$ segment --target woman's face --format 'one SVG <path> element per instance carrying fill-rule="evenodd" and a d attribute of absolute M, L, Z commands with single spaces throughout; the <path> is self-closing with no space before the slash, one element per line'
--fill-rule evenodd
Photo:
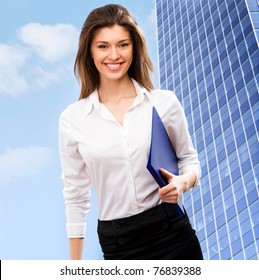
<path fill-rule="evenodd" d="M 105 27 L 98 30 L 95 35 L 92 41 L 91 46 L 91 52 L 94 63 L 96 67 L 99 72 L 100 78 L 101 83 L 107 81 L 116 80 L 120 80 L 126 76 L 128 76 L 128 70 L 132 62 L 133 56 L 133 43 L 129 31 L 125 28 L 119 25 L 115 25 L 111 27 Z"/>

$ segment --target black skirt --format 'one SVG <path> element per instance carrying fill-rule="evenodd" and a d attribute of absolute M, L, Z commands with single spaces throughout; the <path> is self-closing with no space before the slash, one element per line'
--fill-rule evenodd
<path fill-rule="evenodd" d="M 179 215 L 173 204 L 163 203 L 142 213 L 125 218 L 108 221 L 98 221 L 98 232 L 99 240 L 103 253 L 104 259 L 109 260 L 196 260 L 203 260 L 201 248 L 196 234 L 189 221 L 187 214 Z"/>

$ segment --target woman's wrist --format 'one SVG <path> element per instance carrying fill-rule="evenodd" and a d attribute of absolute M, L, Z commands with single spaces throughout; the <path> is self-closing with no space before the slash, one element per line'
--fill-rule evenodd
<path fill-rule="evenodd" d="M 73 260 L 81 260 L 82 258 L 83 246 L 84 242 L 84 238 L 69 238 L 70 248 L 70 259 Z"/>
<path fill-rule="evenodd" d="M 196 181 L 196 177 L 197 177 L 195 172 L 191 171 L 187 171 L 187 172 L 181 175 L 183 181 L 182 182 L 182 189 L 183 193 L 187 191 L 188 190 L 193 187 Z"/>

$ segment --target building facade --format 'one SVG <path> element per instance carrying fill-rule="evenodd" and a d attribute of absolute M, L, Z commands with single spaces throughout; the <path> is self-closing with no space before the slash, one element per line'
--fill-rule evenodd
<path fill-rule="evenodd" d="M 200 186 L 184 195 L 184 202 L 187 212 L 200 240 L 205 259 L 259 259 L 259 152 L 258 136 L 259 116 L 259 47 L 258 43 L 259 13 L 259 1 L 229 0 L 156 0 L 160 86 L 163 89 L 173 90 L 181 102 L 186 114 L 192 139 L 199 154 L 202 170 Z"/>

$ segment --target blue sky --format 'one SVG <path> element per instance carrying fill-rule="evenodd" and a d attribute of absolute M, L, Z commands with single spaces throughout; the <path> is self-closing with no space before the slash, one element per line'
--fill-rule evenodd
<path fill-rule="evenodd" d="M 0 0 L 0 127 L 1 131 L 0 144 L 0 259 L 35 259 L 39 260 L 52 259 L 69 259 L 68 242 L 65 229 L 65 218 L 62 191 L 63 185 L 60 178 L 61 172 L 58 151 L 58 121 L 60 113 L 71 103 L 78 98 L 79 88 L 73 73 L 73 66 L 79 32 L 84 21 L 89 12 L 94 8 L 110 3 L 110 1 L 64 0 L 53 1 L 49 0 Z M 112 1 L 121 4 L 130 10 L 142 28 L 147 39 L 150 56 L 153 61 L 155 69 L 157 69 L 157 49 L 155 25 L 155 1 L 149 0 L 138 1 L 132 0 Z M 93 206 L 88 219 L 88 227 L 84 251 L 84 259 L 102 259 L 96 233 L 96 223 L 97 215 L 95 193 L 93 192 Z M 158 85 L 157 71 L 154 73 L 154 84 Z"/>

